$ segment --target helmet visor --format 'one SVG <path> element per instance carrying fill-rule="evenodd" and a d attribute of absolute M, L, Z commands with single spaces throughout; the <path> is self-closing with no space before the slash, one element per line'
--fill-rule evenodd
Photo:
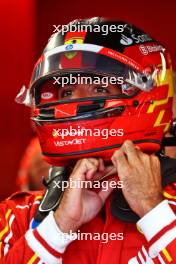
<path fill-rule="evenodd" d="M 43 55 L 34 69 L 31 81 L 31 92 L 36 100 L 36 104 L 42 103 L 53 102 L 64 99 L 72 99 L 70 96 L 72 92 L 70 92 L 69 87 L 73 89 L 79 85 L 81 87 L 87 86 L 87 90 L 91 90 L 90 87 L 94 87 L 94 92 L 81 95 L 85 97 L 106 96 L 118 96 L 122 95 L 133 96 L 138 90 L 150 90 L 154 85 L 154 76 L 152 68 L 146 72 L 140 70 L 127 64 L 108 56 L 94 52 L 79 50 L 73 50 L 75 51 L 70 51 L 51 53 Z"/>

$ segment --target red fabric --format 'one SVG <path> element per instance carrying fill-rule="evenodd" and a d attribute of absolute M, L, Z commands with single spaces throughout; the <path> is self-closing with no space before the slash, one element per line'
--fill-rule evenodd
<path fill-rule="evenodd" d="M 78 262 L 82 264 L 106 264 L 110 262 L 112 264 L 127 264 L 129 260 L 135 257 L 139 258 L 139 252 L 144 257 L 143 251 L 142 247 L 148 248 L 148 243 L 144 237 L 137 229 L 135 224 L 122 222 L 111 215 L 110 210 L 110 202 L 111 198 L 110 196 L 106 203 L 105 212 L 106 210 L 106 219 L 104 223 L 101 213 L 88 223 L 81 227 L 79 233 L 89 233 L 93 234 L 97 233 L 101 234 L 106 233 L 116 233 L 114 234 L 123 233 L 124 239 L 122 240 L 108 240 L 108 243 L 105 243 L 105 237 L 100 240 L 81 240 L 79 239 L 72 242 L 67 248 L 62 258 L 63 260 L 63 264 L 77 264 Z M 24 236 L 30 225 L 38 205 L 36 203 L 43 194 L 39 192 L 35 193 L 25 192 L 27 193 L 17 193 L 0 205 L 0 234 L 8 224 L 8 218 L 6 221 L 6 216 L 9 209 L 11 210 L 9 217 L 10 217 L 14 214 L 15 218 L 11 227 L 12 236 L 8 242 L 9 244 L 9 251 L 7 255 L 0 259 L 0 263 L 11 264 L 27 263 L 35 253 L 30 249 L 25 240 Z M 1 255 L 4 255 L 5 242 L 11 229 L 7 228 L 0 242 L 1 248 Z M 168 245 L 169 253 L 173 259 L 172 263 L 176 263 L 175 248 L 175 240 Z M 43 239 L 37 239 L 44 247 Z M 157 257 L 153 263 L 160 263 Z M 166 264 L 171 262 L 165 262 Z"/>
<path fill-rule="evenodd" d="M 150 240 L 150 245 L 154 244 L 156 241 L 160 239 L 160 237 L 170 230 L 176 226 L 176 220 L 174 220 L 174 221 L 170 223 L 170 224 L 166 226 L 159 232 Z"/>
<path fill-rule="evenodd" d="M 35 237 L 47 250 L 50 254 L 57 258 L 61 257 L 62 255 L 63 254 L 59 253 L 51 247 L 50 247 L 46 241 L 42 238 L 36 228 L 33 232 L 33 233 Z"/>

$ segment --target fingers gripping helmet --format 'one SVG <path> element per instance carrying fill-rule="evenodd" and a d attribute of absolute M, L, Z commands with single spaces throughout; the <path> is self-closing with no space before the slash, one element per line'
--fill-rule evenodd
<path fill-rule="evenodd" d="M 77 30 L 65 32 L 58 32 L 52 35 L 42 55 L 35 65 L 30 84 L 30 98 L 33 110 L 33 119 L 35 122 L 43 154 L 46 160 L 53 165 L 59 166 L 79 158 L 92 156 L 97 157 L 101 157 L 106 160 L 110 159 L 114 150 L 119 148 L 126 139 L 130 139 L 144 151 L 149 153 L 153 153 L 159 150 L 164 133 L 168 131 L 172 114 L 173 85 L 171 60 L 168 51 L 158 42 L 142 31 L 133 26 L 121 21 L 111 21 L 100 18 L 95 18 L 86 20 L 76 20 L 70 23 L 69 26 L 77 26 Z M 73 99 L 59 100 L 58 95 L 59 86 L 54 85 L 54 77 L 67 76 L 72 74 L 89 75 L 93 76 L 97 75 L 103 77 L 123 77 L 123 83 L 120 84 L 120 93 L 107 96 L 79 98 Z M 64 135 L 62 131 L 68 131 Z M 108 32 L 103 29 L 108 29 Z M 78 29 L 82 26 L 81 30 Z"/>

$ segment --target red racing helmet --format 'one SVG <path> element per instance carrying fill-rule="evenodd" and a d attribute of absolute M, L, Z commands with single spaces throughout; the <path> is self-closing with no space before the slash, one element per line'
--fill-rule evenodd
<path fill-rule="evenodd" d="M 38 135 L 44 157 L 51 165 L 62 166 L 77 159 L 85 157 L 100 157 L 106 160 L 110 159 L 114 151 L 120 147 L 126 139 L 131 140 L 145 152 L 154 153 L 159 151 L 164 134 L 169 130 L 172 114 L 173 88 L 172 67 L 169 52 L 158 42 L 142 31 L 134 26 L 122 21 L 112 21 L 102 18 L 95 18 L 84 20 L 75 20 L 68 25 L 68 31 L 63 33 L 62 30 L 52 35 L 42 55 L 35 65 L 30 84 L 29 91 L 30 100 L 33 110 L 32 118 L 35 122 Z M 101 84 L 105 80 L 124 80 L 117 84 L 119 93 L 111 95 L 59 100 L 58 93 L 60 86 L 57 81 L 71 76 L 83 77 L 100 78 Z"/>

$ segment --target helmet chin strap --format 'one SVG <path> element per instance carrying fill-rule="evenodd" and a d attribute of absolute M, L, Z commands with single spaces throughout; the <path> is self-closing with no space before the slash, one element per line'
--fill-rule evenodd
<path fill-rule="evenodd" d="M 43 178 L 43 183 L 46 188 L 46 190 L 43 198 L 40 205 L 37 210 L 34 219 L 36 220 L 34 221 L 40 222 L 47 216 L 50 211 L 55 211 L 59 204 L 62 198 L 64 190 L 63 189 L 61 186 L 63 181 L 67 181 L 69 176 L 69 172 L 68 168 L 64 167 L 51 167 L 49 171 L 48 179 Z"/>
<path fill-rule="evenodd" d="M 43 182 L 46 188 L 45 194 L 41 203 L 35 214 L 34 220 L 39 223 L 47 216 L 50 211 L 55 211 L 59 205 L 61 201 L 64 191 L 61 187 L 63 181 L 67 181 L 69 177 L 70 173 L 69 169 L 65 167 L 51 167 L 49 173 L 48 180 L 44 179 Z M 124 197 L 122 191 L 117 189 L 113 193 L 111 201 L 111 212 L 114 217 L 119 219 L 125 222 L 129 222 L 131 223 L 139 221 L 139 216 L 134 212 L 131 209 Z M 176 168 L 176 160 L 163 155 L 162 153 L 157 154 L 160 161 L 161 167 L 162 184 L 163 188 L 166 186 L 175 182 Z"/>

